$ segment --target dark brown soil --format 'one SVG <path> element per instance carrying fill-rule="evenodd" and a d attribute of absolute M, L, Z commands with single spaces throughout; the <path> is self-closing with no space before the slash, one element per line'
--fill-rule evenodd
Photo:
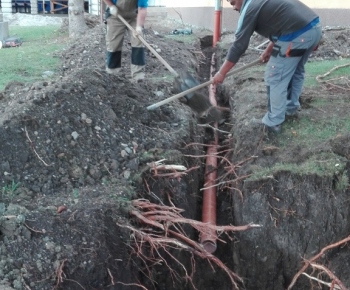
<path fill-rule="evenodd" d="M 154 254 L 154 259 L 144 260 L 151 248 L 146 240 L 135 246 L 140 237 L 128 227 L 142 230 L 151 228 L 130 215 L 132 201 L 141 198 L 162 205 L 173 205 L 184 210 L 182 216 L 195 220 L 201 219 L 201 189 L 204 183 L 205 145 L 212 140 L 213 130 L 198 125 L 197 116 L 183 102 L 175 101 L 149 112 L 146 107 L 173 95 L 173 77 L 159 61 L 147 52 L 147 79 L 137 83 L 131 81 L 129 75 L 130 47 L 126 36 L 124 48 L 122 73 L 117 77 L 104 72 L 105 26 L 96 18 L 88 17 L 90 31 L 84 36 L 71 42 L 58 56 L 63 61 L 59 77 L 30 84 L 13 82 L 7 85 L 0 98 L 0 137 L 0 181 L 2 189 L 0 204 L 0 289 L 7 289 L 216 289 L 234 289 L 223 269 L 197 256 L 191 247 L 185 250 L 164 247 Z M 257 66 L 228 80 L 217 90 L 218 104 L 231 108 L 231 114 L 220 127 L 219 138 L 222 161 L 218 169 L 218 182 L 217 219 L 217 225 L 231 225 L 260 224 L 261 228 L 221 236 L 215 256 L 244 280 L 237 285 L 242 289 L 286 289 L 301 266 L 304 258 L 311 258 L 324 247 L 349 236 L 349 188 L 336 189 L 337 180 L 350 169 L 349 134 L 338 134 L 308 147 L 291 141 L 288 150 L 280 150 L 288 136 L 268 137 L 258 123 L 265 111 L 266 103 L 262 69 Z M 195 28 L 190 36 L 168 36 L 175 24 L 170 21 L 154 21 L 147 22 L 145 38 L 176 71 L 188 70 L 202 83 L 210 78 L 211 53 L 215 52 L 218 66 L 223 60 L 229 44 L 223 41 L 217 49 L 211 48 L 211 33 Z M 302 97 L 301 120 L 286 120 L 286 129 L 293 125 L 297 133 L 303 118 L 315 123 L 320 119 L 347 118 L 349 110 L 348 90 L 325 85 L 323 91 L 305 90 Z M 244 178 L 264 168 L 272 168 L 275 164 L 292 163 L 302 167 L 304 161 L 312 158 L 324 162 L 323 155 L 332 153 L 341 165 L 341 172 L 329 171 L 322 174 L 298 172 L 284 169 L 272 171 L 272 175 L 254 179 Z M 312 57 L 312 61 L 349 56 L 350 32 L 346 30 L 324 30 L 324 43 Z M 317 263 L 327 266 L 348 288 L 350 283 L 347 246 L 328 251 Z M 165 164 L 183 165 L 194 170 L 180 176 L 171 171 L 152 172 L 152 163 L 163 159 Z M 293 289 L 324 289 L 319 284 L 302 275 Z M 247 50 L 239 65 L 246 64 L 259 56 L 259 51 Z M 334 100 L 334 106 L 315 107 L 314 98 Z M 184 232 L 194 241 L 198 242 L 198 231 L 184 225 Z M 251 45 L 256 46 L 265 40 L 254 37 Z M 234 170 L 228 170 L 226 160 L 235 165 Z M 320 275 L 319 279 L 330 282 L 329 275 Z M 154 231 L 155 236 L 164 236 L 164 232 Z M 159 177 L 162 172 L 171 176 Z"/>

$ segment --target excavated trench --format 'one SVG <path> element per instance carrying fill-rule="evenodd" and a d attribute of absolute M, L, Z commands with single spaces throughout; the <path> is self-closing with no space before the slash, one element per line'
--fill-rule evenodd
<path fill-rule="evenodd" d="M 232 126 L 230 113 L 225 112 L 225 121 L 218 129 L 217 124 L 212 123 L 208 126 L 197 123 L 190 137 L 191 142 L 185 143 L 181 150 L 183 155 L 178 162 L 186 164 L 188 168 L 199 168 L 178 179 L 156 178 L 157 174 L 149 176 L 148 172 L 145 176 L 149 190 L 154 196 L 147 194 L 143 197 L 156 204 L 160 203 L 164 206 L 176 205 L 176 207 L 183 210 L 182 216 L 193 221 L 202 221 L 209 224 L 218 225 L 234 225 L 234 216 L 232 208 L 232 193 L 230 189 L 230 179 L 235 179 L 235 173 L 232 168 L 228 169 L 231 164 L 231 131 Z M 152 265 L 152 277 L 156 284 L 146 278 L 142 280 L 144 285 L 149 289 L 233 289 L 235 284 L 240 287 L 244 285 L 234 275 L 225 273 L 225 269 L 234 271 L 234 244 L 237 240 L 234 233 L 223 234 L 214 230 L 199 231 L 189 223 L 183 226 L 185 235 L 201 245 L 207 251 L 217 257 L 224 267 L 217 264 L 191 247 L 183 250 L 167 248 L 160 249 L 157 256 L 161 263 Z M 211 44 L 212 37 L 208 36 L 201 39 L 201 48 L 207 62 L 201 64 L 198 73 L 199 77 L 206 79 L 213 73 L 215 57 L 215 51 Z M 219 106 L 229 108 L 229 99 L 224 93 L 212 94 Z M 201 90 L 201 94 L 210 95 L 211 88 Z M 222 186 L 216 186 L 222 181 Z M 147 268 L 146 263 L 142 266 Z"/>
<path fill-rule="evenodd" d="M 226 80 L 216 91 L 218 105 L 231 108 L 231 114 L 218 129 L 218 152 L 217 165 L 206 166 L 207 145 L 213 142 L 213 128 L 199 126 L 189 108 L 177 101 L 149 113 L 145 108 L 161 93 L 168 92 L 171 85 L 165 81 L 135 85 L 124 76 L 112 76 L 104 73 L 102 47 L 105 27 L 98 27 L 78 43 L 74 43 L 65 52 L 61 77 L 56 80 L 38 82 L 29 86 L 16 82 L 9 84 L 1 94 L 2 126 L 0 132 L 3 139 L 0 158 L 2 190 L 0 229 L 0 286 L 16 289 L 140 289 L 142 285 L 148 289 L 235 289 L 234 282 L 239 289 L 287 289 L 303 263 L 303 258 L 310 259 L 327 246 L 348 237 L 349 228 L 349 189 L 340 184 L 349 177 L 349 134 L 339 134 L 329 139 L 301 145 L 288 135 L 275 138 L 266 135 L 258 123 L 265 112 L 266 100 L 262 68 L 257 66 Z M 254 222 L 262 227 L 232 232 L 217 231 L 216 249 L 213 255 L 204 255 L 201 248 L 187 240 L 186 247 L 177 241 L 185 236 L 196 242 L 200 242 L 199 230 L 190 223 L 202 219 L 203 200 L 202 195 L 208 175 L 216 170 L 216 226 L 243 226 Z M 332 106 L 315 109 L 315 92 L 309 90 L 302 96 L 302 119 L 285 122 L 297 133 L 305 121 L 318 124 L 321 111 L 330 119 L 341 113 L 348 114 L 348 95 L 339 91 L 333 93 L 318 91 L 317 96 L 321 101 L 332 96 Z M 328 268 L 349 288 L 350 283 L 348 250 L 345 243 L 322 254 L 317 263 Z M 195 67 L 201 80 L 208 79 L 213 52 L 218 66 L 222 62 L 228 48 L 223 42 L 214 52 L 208 36 L 200 40 L 205 60 Z M 195 62 L 181 44 L 174 41 L 169 51 L 171 64 L 190 66 Z M 167 159 L 167 163 L 187 166 L 186 174 L 156 171 L 154 161 Z M 181 209 L 179 223 L 173 223 L 179 212 L 171 212 L 173 220 L 162 220 L 163 229 L 136 215 L 150 216 L 150 211 L 159 210 L 152 218 L 169 218 L 169 207 Z M 292 289 L 328 289 L 316 281 L 312 282 L 308 276 L 300 275 Z M 314 273 L 310 267 L 304 273 L 330 283 L 329 275 Z M 238 65 L 246 64 L 257 58 L 257 52 L 249 51 Z M 162 73 L 158 62 L 150 59 L 149 69 Z M 19 191 L 11 190 L 11 181 L 22 182 Z M 139 207 L 140 197 L 153 204 Z M 172 58 L 172 54 L 179 51 L 182 58 Z M 173 235 L 174 230 L 180 230 L 180 235 Z"/>
<path fill-rule="evenodd" d="M 228 80 L 218 89 L 217 100 L 220 105 L 229 105 L 231 109 L 231 117 L 218 130 L 218 142 L 217 167 L 207 164 L 206 169 L 203 160 L 203 175 L 198 175 L 198 187 L 189 189 L 182 197 L 184 202 L 177 201 L 178 207 L 184 206 L 189 217 L 199 220 L 203 215 L 203 186 L 208 183 L 208 173 L 216 170 L 215 195 L 216 224 L 241 226 L 253 223 L 262 226 L 225 235 L 220 232 L 216 246 L 211 239 L 209 250 L 242 279 L 234 286 L 224 271 L 219 267 L 211 267 L 206 260 L 189 260 L 190 253 L 184 252 L 178 257 L 188 269 L 192 269 L 194 273 L 191 283 L 199 289 L 246 289 L 271 289 L 275 290 L 294 289 L 327 289 L 332 282 L 350 286 L 350 280 L 347 269 L 349 253 L 343 248 L 334 246 L 336 242 L 341 241 L 348 236 L 350 214 L 348 200 L 349 188 L 345 187 L 340 189 L 336 185 L 342 175 L 349 177 L 348 170 L 350 165 L 346 148 L 339 149 L 340 145 L 348 136 L 328 141 L 318 147 L 303 148 L 291 141 L 285 152 L 279 148 L 282 141 L 275 137 L 268 135 L 257 122 L 265 112 L 265 89 L 263 83 L 263 74 L 260 67 L 255 67 Z M 160 271 L 156 281 L 164 281 L 158 289 L 182 289 L 191 289 L 192 285 L 177 284 L 168 274 L 168 269 L 164 272 Z M 311 259 L 329 245 L 333 245 L 325 254 L 317 256 L 317 264 L 324 271 L 318 272 L 315 264 L 303 264 L 304 259 Z M 215 139 L 212 128 L 206 128 L 203 141 L 208 145 Z M 219 47 L 216 52 L 218 64 L 222 61 L 227 48 Z M 257 58 L 256 52 L 244 56 L 241 63 L 246 64 Z M 309 166 L 315 159 L 317 170 L 305 172 L 297 167 Z M 301 103 L 304 109 L 311 109 L 308 98 L 304 96 Z M 296 170 L 289 167 L 273 167 L 281 162 L 296 165 Z M 189 230 L 189 234 L 194 240 L 201 239 L 197 232 Z M 186 199 L 194 190 L 197 196 L 192 202 Z M 213 54 L 213 49 L 208 51 L 203 53 Z M 255 174 L 265 170 L 265 175 Z M 334 166 L 339 166 L 339 170 L 333 170 Z M 194 158 L 189 158 L 187 162 L 192 162 Z M 323 167 L 322 163 L 332 163 Z M 188 180 L 196 178 L 190 175 Z M 297 272 L 305 265 L 303 271 Z"/>

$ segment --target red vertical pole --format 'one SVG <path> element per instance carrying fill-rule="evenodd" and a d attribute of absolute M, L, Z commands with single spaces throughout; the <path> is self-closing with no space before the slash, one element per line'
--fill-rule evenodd
<path fill-rule="evenodd" d="M 215 10 L 214 13 L 214 22 L 213 39 L 213 47 L 215 47 L 217 42 L 220 40 L 220 36 L 221 32 L 220 30 L 221 24 L 221 10 Z"/>

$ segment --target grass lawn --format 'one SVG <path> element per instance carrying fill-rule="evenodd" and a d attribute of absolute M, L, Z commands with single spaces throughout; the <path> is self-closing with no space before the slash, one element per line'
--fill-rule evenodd
<path fill-rule="evenodd" d="M 68 32 L 63 33 L 59 30 L 60 26 L 47 26 L 19 27 L 14 26 L 9 28 L 9 33 L 10 37 L 16 36 L 23 42 L 21 46 L 12 48 L 2 48 L 0 51 L 0 90 L 2 90 L 7 83 L 14 80 L 25 82 L 31 82 L 42 79 L 42 74 L 46 71 L 55 71 L 59 64 L 59 58 L 55 56 L 55 52 L 60 51 L 66 44 L 68 40 Z"/>

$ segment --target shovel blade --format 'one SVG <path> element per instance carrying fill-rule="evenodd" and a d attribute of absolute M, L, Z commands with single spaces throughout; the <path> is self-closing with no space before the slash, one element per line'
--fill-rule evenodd
<path fill-rule="evenodd" d="M 188 90 L 199 85 L 199 83 L 189 72 L 185 71 L 186 72 L 180 72 L 178 76 L 174 79 L 174 88 L 177 94 Z M 195 93 L 190 93 L 185 95 L 185 97 L 188 101 L 194 94 Z"/>
<path fill-rule="evenodd" d="M 186 100 L 186 104 L 194 111 L 198 114 L 199 123 L 206 124 L 204 123 L 221 122 L 223 118 L 222 111 L 218 108 L 213 106 L 210 102 L 208 97 L 199 92 L 195 91 L 184 96 Z M 174 79 L 174 88 L 178 94 L 182 92 L 198 86 L 199 83 L 189 72 L 185 71 L 179 74 L 179 76 Z"/>

